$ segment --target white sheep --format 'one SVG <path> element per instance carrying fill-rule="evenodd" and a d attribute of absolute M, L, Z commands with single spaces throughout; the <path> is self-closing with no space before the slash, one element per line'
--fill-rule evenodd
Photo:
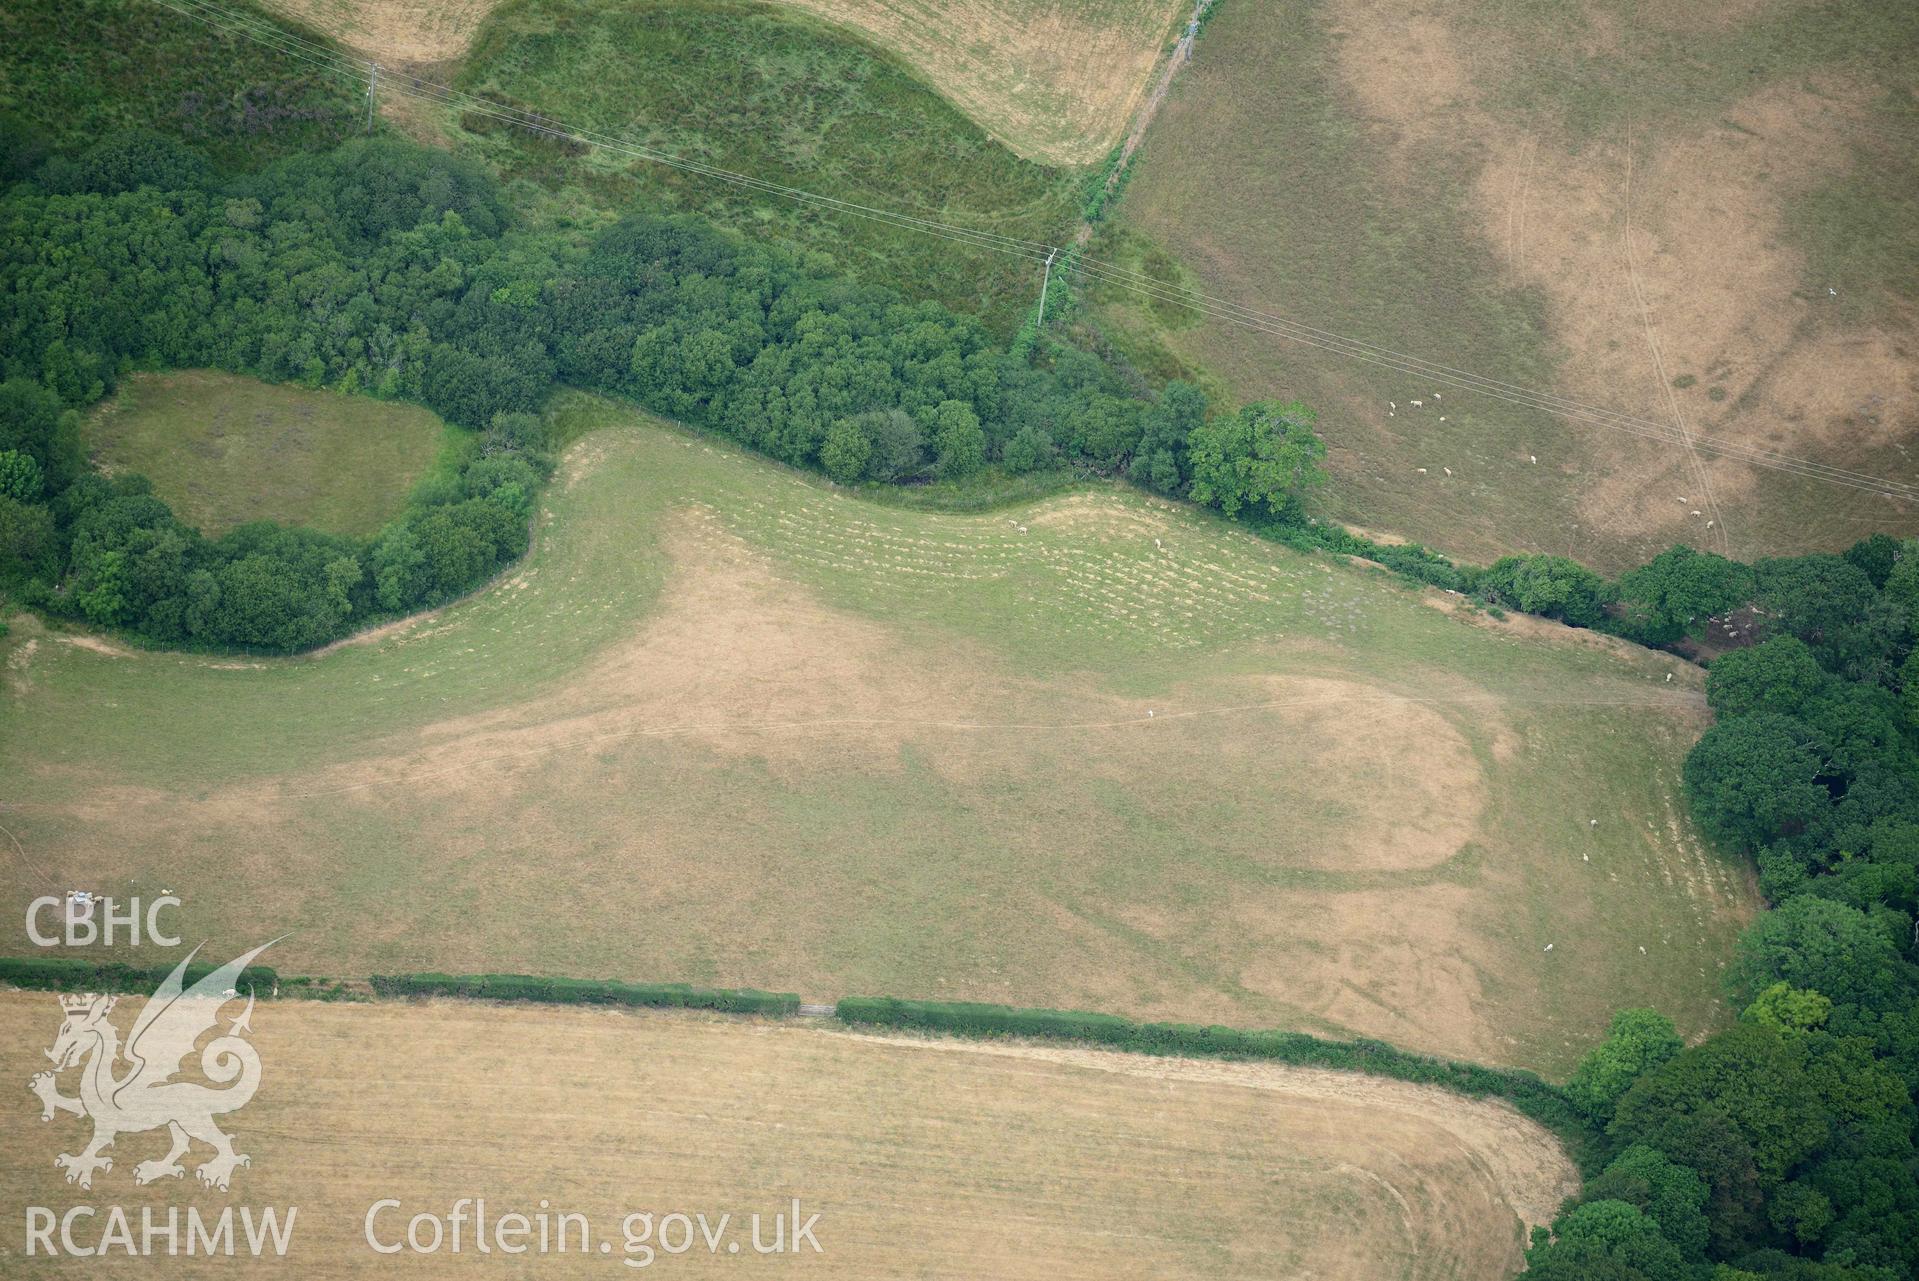
<path fill-rule="evenodd" d="M 1416 469 L 1417 473 L 1423 475 L 1428 473 L 1428 468 L 1421 467 Z"/>
<path fill-rule="evenodd" d="M 1449 477 L 1453 475 L 1450 468 L 1442 468 L 1443 472 L 1444 470 L 1445 475 Z"/>
<path fill-rule="evenodd" d="M 1420 408 L 1424 406 L 1424 401 L 1420 399 L 1413 399 L 1408 403 L 1415 408 Z"/>
<path fill-rule="evenodd" d="M 1550 943 L 1545 946 L 1544 951 L 1548 952 L 1552 951 L 1555 945 Z"/>
<path fill-rule="evenodd" d="M 1529 459 L 1530 463 L 1536 465 L 1538 461 L 1536 455 L 1529 455 Z"/>

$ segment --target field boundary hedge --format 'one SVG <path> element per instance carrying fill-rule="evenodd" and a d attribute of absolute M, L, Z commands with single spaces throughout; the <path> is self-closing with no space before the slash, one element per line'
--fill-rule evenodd
<path fill-rule="evenodd" d="M 1555 1134 L 1585 1173 L 1596 1155 L 1598 1136 L 1575 1110 L 1562 1089 L 1527 1070 L 1490 1067 L 1409 1052 L 1377 1040 L 1334 1041 L 1299 1032 L 1166 1023 L 1143 1023 L 1111 1014 L 962 1002 L 921 1001 L 855 996 L 840 1000 L 835 1015 L 845 1024 L 934 1032 L 980 1039 L 1027 1037 L 1069 1041 L 1136 1053 L 1164 1056 L 1263 1061 L 1355 1071 L 1415 1083 L 1439 1086 L 1471 1097 L 1498 1097 Z"/>
<path fill-rule="evenodd" d="M 974 1039 L 1039 1038 L 1158 1056 L 1260 1061 L 1345 1070 L 1445 1088 L 1467 1096 L 1499 1098 L 1554 1133 L 1584 1171 L 1598 1140 L 1559 1087 L 1527 1070 L 1496 1068 L 1405 1051 L 1376 1039 L 1329 1040 L 1301 1032 L 1140 1021 L 1106 1013 L 849 995 L 838 1002 L 834 1014 L 843 1025 L 941 1033 Z M 448 997 L 522 1003 L 692 1009 L 780 1018 L 796 1016 L 802 1003 L 798 994 L 743 988 L 711 988 L 682 983 L 645 984 L 517 974 L 456 975 L 426 972 L 370 976 L 369 985 L 377 999 Z M 154 986 L 173 968 L 65 958 L 0 959 L 0 982 L 26 988 L 61 990 L 144 991 Z M 283 982 L 294 996 L 309 980 L 280 978 L 271 967 L 253 966 L 244 971 L 237 986 L 275 994 Z M 213 965 L 194 965 L 186 971 L 189 983 L 214 970 Z"/>
<path fill-rule="evenodd" d="M 612 981 L 506 974 L 452 975 L 437 973 L 374 975 L 369 981 L 377 997 L 449 996 L 466 998 L 552 1004 L 580 1004 L 716 1010 L 720 1012 L 788 1016 L 797 1012 L 800 1002 L 798 994 L 747 989 L 709 988 L 680 983 L 634 984 Z"/>
<path fill-rule="evenodd" d="M 112 992 L 150 992 L 175 968 L 171 965 L 134 965 L 113 961 L 100 961 L 63 957 L 38 957 L 34 958 L 0 958 L 0 981 L 22 988 L 42 990 Z M 236 982 L 236 990 L 256 989 L 264 995 L 276 990 L 281 979 L 272 967 L 256 965 L 244 968 Z M 182 981 L 189 986 L 220 968 L 211 962 L 188 965 Z"/>

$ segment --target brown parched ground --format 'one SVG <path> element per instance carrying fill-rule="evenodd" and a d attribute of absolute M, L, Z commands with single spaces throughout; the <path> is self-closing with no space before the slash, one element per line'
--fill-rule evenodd
<path fill-rule="evenodd" d="M 1537 289 L 1547 302 L 1565 393 L 1588 404 L 1620 407 L 1691 437 L 1695 448 L 1677 450 L 1594 430 L 1588 445 L 1600 461 L 1575 499 L 1574 520 L 1607 542 L 1680 541 L 1741 558 L 1845 544 L 1877 529 L 1911 530 L 1917 514 L 1908 505 L 1841 488 L 1808 519 L 1799 501 L 1777 514 L 1777 474 L 1696 447 L 1699 441 L 1737 444 L 1913 480 L 1909 449 L 1919 434 L 1919 333 L 1908 308 L 1870 325 L 1826 321 L 1835 294 L 1802 289 L 1805 265 L 1782 224 L 1791 199 L 1852 167 L 1878 90 L 1842 67 L 1756 88 L 1710 122 L 1627 121 L 1608 136 L 1575 144 L 1559 131 L 1520 128 L 1495 99 L 1503 62 L 1525 58 L 1525 49 L 1489 48 L 1415 0 L 1341 0 L 1340 68 L 1367 125 L 1391 139 L 1404 199 L 1417 199 L 1420 161 L 1450 149 L 1458 166 L 1476 168 L 1470 209 L 1512 283 Z M 1645 32 L 1601 26 L 1591 57 L 1614 57 Z M 1742 12 L 1715 5 L 1719 22 L 1738 23 Z M 1743 15 L 1783 7 L 1754 0 Z"/>
<path fill-rule="evenodd" d="M 1612 571 L 1679 542 L 1747 558 L 1842 547 L 1872 531 L 1919 531 L 1919 505 L 1868 489 L 1828 485 L 1714 453 L 1714 445 L 1763 451 L 1911 484 L 1919 425 L 1919 332 L 1908 286 L 1873 274 L 1886 251 L 1864 232 L 1835 246 L 1855 278 L 1816 279 L 1809 199 L 1911 167 L 1911 142 L 1887 108 L 1886 72 L 1840 56 L 1780 70 L 1764 60 L 1807 41 L 1759 34 L 1791 21 L 1799 0 L 1758 0 L 1748 5 L 1571 5 L 1551 23 L 1491 0 L 1437 7 L 1418 0 L 1283 0 L 1219 13 L 1146 142 L 1120 220 L 1178 259 L 1196 286 L 1225 300 L 1457 369 L 1628 415 L 1673 442 L 1572 422 L 1243 327 L 1188 319 L 1160 335 L 1174 357 L 1233 397 L 1304 396 L 1317 407 L 1335 473 L 1334 514 L 1482 561 L 1513 550 L 1568 553 Z M 1534 29 L 1508 30 L 1520 18 L 1557 30 L 1580 51 L 1560 77 Z M 1880 236 L 1919 238 L 1919 214 L 1909 201 L 1878 207 Z M 1620 111 L 1590 79 L 1626 83 L 1644 67 L 1644 112 Z M 1120 330 L 1141 328 L 1140 299 L 1107 290 Z"/>

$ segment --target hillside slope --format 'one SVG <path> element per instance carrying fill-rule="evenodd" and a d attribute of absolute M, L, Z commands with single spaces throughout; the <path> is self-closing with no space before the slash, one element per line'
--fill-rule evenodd
<path fill-rule="evenodd" d="M 1872 491 L 1829 486 L 1715 455 L 1710 444 L 1760 449 L 1911 483 L 1919 424 L 1919 201 L 1919 131 L 1910 87 L 1919 64 L 1919 19 L 1910 5 L 1874 0 L 1835 8 L 1773 0 L 1742 6 L 1586 3 L 1545 9 L 1489 0 L 1438 10 L 1403 0 L 1290 0 L 1270 5 L 1224 4 L 1148 137 L 1112 237 L 1094 251 L 1239 304 L 1439 364 L 1631 415 L 1693 448 L 1550 415 L 1167 306 L 1149 313 L 1134 294 L 1101 292 L 1105 320 L 1146 366 L 1224 383 L 1235 396 L 1300 395 L 1320 408 L 1337 475 L 1335 514 L 1482 560 L 1513 550 L 1564 552 L 1614 570 L 1680 541 L 1742 557 L 1844 547 L 1870 530 L 1913 533 L 1919 511 Z"/>
<path fill-rule="evenodd" d="M 1485 1061 L 1563 1068 L 1619 1005 L 1656 1003 L 1694 1031 L 1719 1020 L 1717 966 L 1754 902 L 1745 871 L 1705 849 L 1678 810 L 1678 763 L 1706 718 L 1695 678 L 1674 660 L 1555 627 L 1453 615 L 1394 579 L 1271 546 L 1184 507 L 1101 489 L 991 516 L 932 515 L 873 506 L 605 403 L 574 397 L 560 421 L 581 436 L 551 494 L 535 552 L 512 578 L 434 617 L 312 658 L 265 662 L 109 652 L 21 623 L 6 643 L 8 826 L 32 870 L 9 883 L 14 909 L 52 884 L 176 889 L 192 936 L 291 930 L 282 964 L 299 972 L 533 971 L 756 984 L 828 999 L 850 992 L 967 998 L 1371 1036 Z"/>
<path fill-rule="evenodd" d="M 1188 10 L 1184 0 L 782 0 L 793 7 L 860 33 L 902 59 L 989 133 L 1025 158 L 1066 166 L 1094 163 L 1116 142 L 1172 29 Z M 267 7 L 328 34 L 373 60 L 405 66 L 452 65 L 463 59 L 499 0 L 269 0 Z"/>

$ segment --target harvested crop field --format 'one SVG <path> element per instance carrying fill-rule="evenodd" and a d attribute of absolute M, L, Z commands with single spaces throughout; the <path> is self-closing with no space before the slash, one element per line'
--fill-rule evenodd
<path fill-rule="evenodd" d="M 1298 394 L 1321 408 L 1337 474 L 1336 514 L 1482 560 L 1513 550 L 1564 553 L 1616 569 L 1680 541 L 1744 558 L 1843 547 L 1873 529 L 1912 534 L 1919 511 L 1874 489 L 1839 488 L 1715 453 L 1715 446 L 1763 450 L 1910 484 L 1919 427 L 1918 147 L 1909 85 L 1919 60 L 1919 24 L 1910 5 L 1875 0 L 1838 9 L 1783 0 L 1744 5 L 1525 6 L 1486 0 L 1439 10 L 1398 0 L 1294 0 L 1222 9 L 1149 135 L 1106 252 L 1233 302 L 1450 367 L 1630 415 L 1674 442 L 1572 421 L 1161 306 L 1154 315 L 1125 293 L 1100 294 L 1107 321 L 1167 373 L 1196 372 L 1242 397 Z"/>
<path fill-rule="evenodd" d="M 733 1214 L 732 1239 L 748 1242 L 748 1216 L 801 1201 L 821 1250 L 770 1258 L 705 1248 L 653 1260 L 678 1274 L 1058 1278 L 1257 1276 L 1484 1280 L 1516 1271 L 1525 1226 L 1548 1218 L 1577 1176 L 1551 1136 L 1503 1105 L 1351 1074 L 1274 1066 L 1158 1059 L 1052 1047 L 860 1036 L 825 1027 L 696 1016 L 454 1003 L 335 1005 L 291 1001 L 259 1005 L 252 1019 L 264 1080 L 253 1102 L 224 1121 L 252 1165 L 238 1170 L 227 1197 L 171 1181 L 136 1189 L 130 1167 L 164 1148 L 157 1135 L 123 1135 L 89 1193 L 64 1185 L 50 1158 L 83 1142 L 83 1122 L 65 1114 L 45 1125 L 29 1099 L 0 1111 L 0 1201 L 60 1208 L 79 1201 L 148 1204 L 299 1206 L 286 1262 L 170 1260 L 169 1276 L 253 1274 L 296 1264 L 302 1277 L 354 1276 L 380 1261 L 363 1240 L 367 1208 L 387 1197 L 402 1203 L 375 1223 L 382 1242 L 399 1239 L 412 1213 L 445 1215 L 458 1197 L 486 1197 L 491 1216 L 543 1207 L 586 1215 L 594 1248 L 542 1257 L 539 1275 L 606 1275 L 610 1255 L 626 1259 L 621 1221 L 631 1212 Z M 61 1017 L 52 993 L 0 993 L 0 1066 L 16 1082 L 38 1070 Z M 469 1225 L 466 1251 L 383 1261 L 417 1275 L 462 1274 L 487 1263 L 473 1252 Z M 34 1261 L 48 1275 L 93 1274 L 101 1260 Z"/>
<path fill-rule="evenodd" d="M 827 1001 L 849 992 L 1000 1001 L 1380 1037 L 1461 1057 L 1563 1070 L 1618 1005 L 1656 1004 L 1693 1032 L 1720 1021 L 1718 966 L 1755 901 L 1747 872 L 1705 847 L 1681 815 L 1677 766 L 1706 719 L 1692 668 L 1587 634 L 1449 612 L 1385 574 L 1280 549 L 1184 507 L 1104 488 L 993 514 L 957 516 L 878 507 L 604 402 L 573 395 L 557 411 L 570 450 L 529 560 L 504 581 L 441 613 L 310 658 L 274 661 L 98 652 L 23 620 L 6 641 L 5 827 L 16 841 L 1 909 L 18 923 L 27 898 L 51 885 L 177 889 L 191 936 L 294 932 L 279 952 L 289 972 L 516 971 L 777 987 Z"/>

